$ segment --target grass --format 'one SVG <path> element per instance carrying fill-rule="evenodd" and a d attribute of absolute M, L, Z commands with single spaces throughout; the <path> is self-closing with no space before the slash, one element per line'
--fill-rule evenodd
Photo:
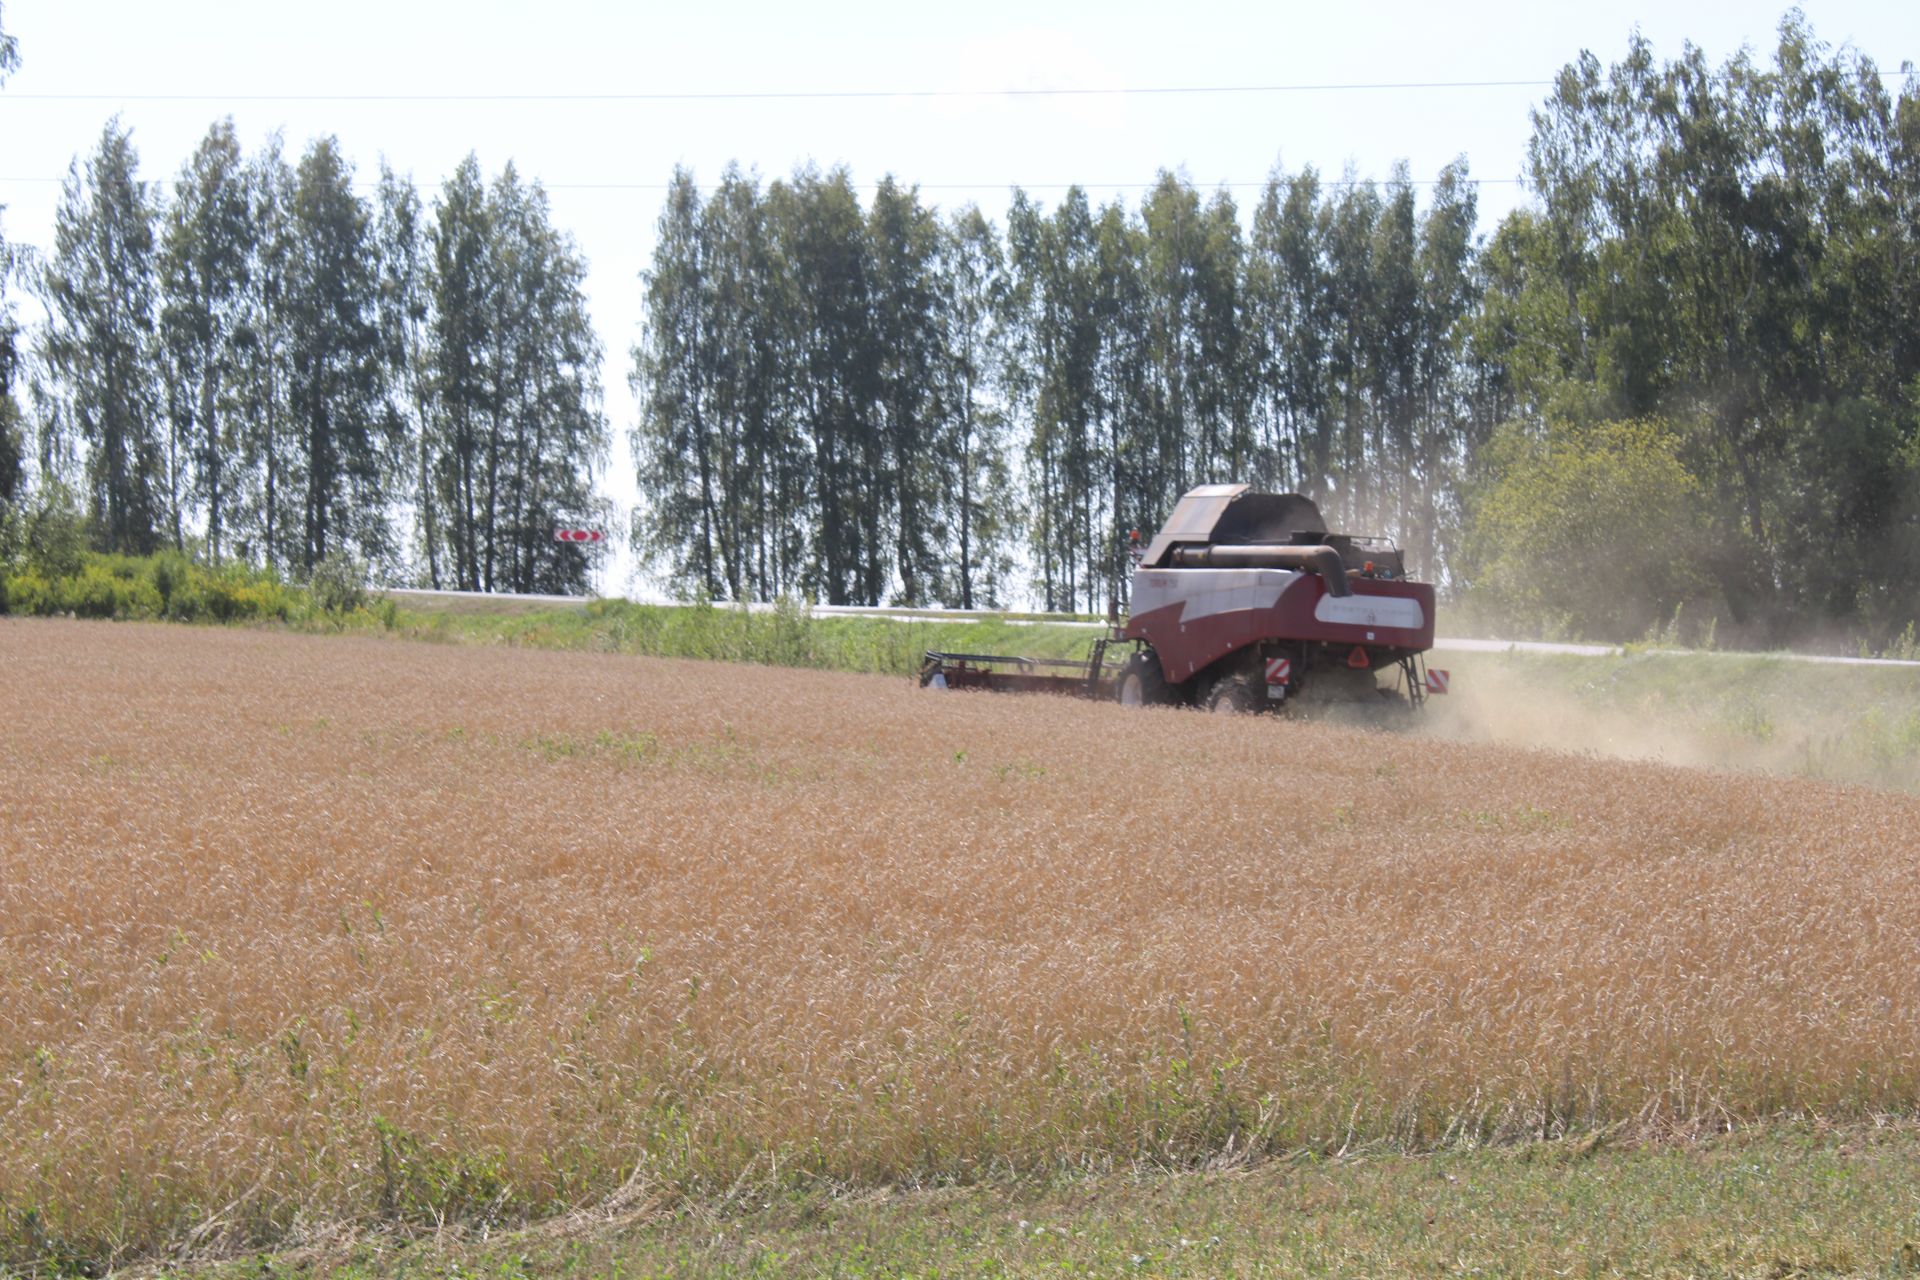
<path fill-rule="evenodd" d="M 1084 657 L 1098 630 L 1024 622 L 1018 615 L 995 615 L 973 622 L 916 617 L 906 620 L 813 614 L 803 604 L 787 603 L 761 613 L 723 605 L 659 606 L 598 599 L 583 605 L 490 614 L 462 609 L 402 610 L 393 629 L 399 635 L 430 640 L 696 659 L 904 676 L 916 670 L 928 649 L 1007 653 L 1036 657 Z"/>
<path fill-rule="evenodd" d="M 805 1191 L 676 1213 L 613 1212 L 483 1241 L 457 1232 L 425 1243 L 387 1237 L 212 1270 L 210 1280 L 326 1273 L 341 1280 L 551 1276 L 656 1277 L 1031 1275 L 1255 1276 L 1457 1274 L 1492 1276 L 1890 1276 L 1920 1273 L 1920 1136 L 1911 1127 L 1782 1125 L 1696 1143 L 1621 1147 L 1589 1139 L 1409 1156 L 1372 1152 L 1340 1159 L 1308 1156 L 1219 1171 L 1065 1177 L 969 1188 L 844 1195 Z"/>
<path fill-rule="evenodd" d="M 1782 1119 L 1848 1125 L 1920 1108 L 1920 892 L 1913 844 L 1920 799 L 1871 791 L 1269 720 L 1243 721 L 1048 699 L 937 695 L 897 679 L 505 647 L 445 647 L 256 631 L 2 620 L 0 661 L 14 678 L 0 765 L 0 1265 L 74 1271 L 187 1254 L 294 1249 L 334 1239 L 504 1230 L 627 1205 L 668 1217 L 913 1190 L 1047 1197 L 1094 1179 L 1367 1150 L 1444 1153 L 1593 1136 L 1657 1141 Z"/>

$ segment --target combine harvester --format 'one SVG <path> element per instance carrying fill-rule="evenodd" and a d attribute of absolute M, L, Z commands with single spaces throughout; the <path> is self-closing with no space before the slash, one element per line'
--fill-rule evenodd
<path fill-rule="evenodd" d="M 1305 496 L 1252 493 L 1246 485 L 1207 485 L 1189 491 L 1136 563 L 1131 580 L 1131 616 L 1093 643 L 1086 661 L 928 651 L 918 677 L 925 688 L 1050 692 L 1117 700 L 1125 706 L 1186 705 L 1227 713 L 1393 702 L 1417 709 L 1429 692 L 1446 692 L 1447 672 L 1424 667 L 1424 655 L 1434 641 L 1434 589 L 1405 579 L 1402 553 L 1388 540 L 1330 533 L 1317 506 Z"/>

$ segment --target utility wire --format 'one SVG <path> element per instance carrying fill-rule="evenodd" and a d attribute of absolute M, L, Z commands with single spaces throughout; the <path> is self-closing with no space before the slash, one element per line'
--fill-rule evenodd
<path fill-rule="evenodd" d="M 1090 191 L 1121 190 L 1148 190 L 1158 185 L 1156 181 L 1108 183 L 1090 182 L 1014 183 L 987 181 L 972 183 L 897 182 L 899 187 L 924 191 L 967 191 L 980 190 L 1065 191 L 1076 187 Z M 671 183 L 546 183 L 536 179 L 529 182 L 547 192 L 567 191 L 662 192 L 674 189 Z M 1198 191 L 1265 189 L 1269 180 L 1205 183 L 1189 183 Z M 1320 188 L 1342 189 L 1390 185 L 1390 180 L 1354 179 L 1329 180 L 1322 178 L 1316 183 Z M 1455 178 L 1454 185 L 1491 186 L 1525 185 L 1524 178 Z M 67 181 L 64 177 L 0 177 L 0 185 L 57 185 Z M 1441 179 L 1409 179 L 1407 186 L 1431 187 L 1440 185 Z M 882 185 L 878 181 L 850 183 L 857 190 L 873 190 Z M 351 185 L 360 190 L 377 190 L 378 183 L 359 180 Z M 171 180 L 150 178 L 140 180 L 152 184 Z M 1288 174 L 1281 177 L 1283 183 L 1296 175 Z"/>
<path fill-rule="evenodd" d="M 664 91 L 652 92 L 461 93 L 125 93 L 7 93 L 0 101 L 20 101 L 420 103 L 565 103 L 951 99 L 1281 94 L 1327 92 L 1385 92 L 1553 87 L 1557 79 L 1515 79 L 1307 82 L 1265 84 L 939 89 Z M 1917 73 L 1909 61 L 1896 70 L 1874 67 L 1873 75 L 1911 78 Z"/>
<path fill-rule="evenodd" d="M 1553 80 L 1480 80 L 1472 81 L 1430 81 L 1116 87 L 1069 87 L 978 89 L 785 90 L 532 93 L 282 93 L 260 94 L 170 93 L 111 94 L 99 93 L 8 93 L 2 100 L 184 102 L 219 101 L 250 102 L 496 102 L 504 103 L 819 100 L 1013 98 L 1292 93 L 1343 91 L 1398 91 L 1552 86 Z"/>

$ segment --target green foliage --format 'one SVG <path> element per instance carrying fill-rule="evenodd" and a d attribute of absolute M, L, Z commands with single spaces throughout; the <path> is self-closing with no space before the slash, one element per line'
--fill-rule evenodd
<path fill-rule="evenodd" d="M 373 1119 L 373 1165 L 378 1177 L 376 1192 L 380 1216 L 394 1224 L 428 1225 L 452 1215 L 485 1221 L 514 1191 L 507 1179 L 504 1159 L 462 1152 L 442 1153 L 433 1141 L 408 1132 L 377 1115 Z"/>
<path fill-rule="evenodd" d="M 367 602 L 367 566 L 349 554 L 336 551 L 320 559 L 313 567 L 306 584 L 314 605 L 329 614 L 338 615 L 349 613 L 362 608 Z"/>
<path fill-rule="evenodd" d="M 1637 421 L 1577 426 L 1561 423 L 1538 435 L 1516 426 L 1504 429 L 1489 446 L 1485 460 L 1487 479 L 1470 500 L 1464 578 L 1499 618 L 1530 632 L 1630 639 L 1671 618 L 1685 602 L 1701 599 L 1709 584 L 1701 564 L 1705 531 L 1700 486 L 1679 458 L 1677 436 L 1663 422 Z"/>
<path fill-rule="evenodd" d="M 162 597 L 151 576 L 140 572 L 142 562 L 128 557 L 100 555 L 90 557 L 79 574 L 60 583 L 58 602 L 64 611 L 86 618 L 149 618 L 161 616 L 163 608 Z"/>
<path fill-rule="evenodd" d="M 50 317 L 41 344 L 58 403 L 51 422 L 70 447 L 85 446 L 84 468 L 91 530 L 99 549 L 140 554 L 156 549 L 164 517 L 166 479 L 160 430 L 161 390 L 155 347 L 154 231 L 158 210 L 149 186 L 137 179 L 138 158 L 129 133 L 116 118 L 104 127 L 97 148 L 82 170 L 76 161 L 64 184 L 55 223 L 54 248 L 41 282 Z"/>
<path fill-rule="evenodd" d="M 250 263 L 256 252 L 254 209 L 244 161 L 231 119 L 215 122 L 176 180 L 173 199 L 164 216 L 158 270 L 160 291 L 159 340 L 164 354 L 169 432 L 169 502 L 177 545 L 187 502 L 205 512 L 207 552 L 218 561 L 240 496 L 256 483 L 257 452 L 241 447 L 244 350 L 256 337 L 244 324 Z"/>
<path fill-rule="evenodd" d="M 1902 661 L 1920 661 L 1920 636 L 1916 636 L 1916 624 L 1910 621 L 1901 633 L 1894 637 L 1892 641 L 1879 655 L 1884 658 Z"/>
<path fill-rule="evenodd" d="M 13 563 L 23 563 L 48 577 L 68 576 L 79 573 L 89 540 L 88 524 L 70 493 L 56 482 L 42 484 L 32 498 L 13 509 L 0 508 L 0 570 Z"/>
<path fill-rule="evenodd" d="M 595 600 L 584 608 L 543 610 L 515 615 L 465 614 L 403 614 L 399 632 L 424 639 L 495 643 L 899 675 L 913 674 L 927 649 L 1018 653 L 1035 657 L 1086 657 L 1092 634 L 1085 628 L 1015 624 L 994 617 L 972 622 L 816 615 L 805 602 L 787 597 L 765 610 L 708 603 L 676 607 L 637 604 L 622 600 Z"/>
<path fill-rule="evenodd" d="M 371 208 L 353 189 L 353 171 L 333 137 L 312 143 L 294 173 L 286 213 L 293 247 L 287 272 L 286 335 L 291 358 L 287 408 L 296 429 L 287 457 L 303 491 L 300 525 L 288 529 L 288 562 L 308 571 L 337 550 L 376 560 L 388 551 L 392 533 L 387 517 L 387 464 L 397 442 L 384 436 L 389 423 L 381 411 L 384 370 L 374 310 L 377 286 L 370 234 Z"/>
<path fill-rule="evenodd" d="M 1664 63 L 1637 34 L 1612 67 L 1586 53 L 1564 68 L 1534 113 L 1526 169 L 1535 199 L 1481 239 L 1465 160 L 1446 165 L 1424 195 L 1403 162 L 1383 180 L 1275 170 L 1251 210 L 1168 172 L 1133 207 L 1071 188 L 1050 208 L 1016 190 L 1001 228 L 972 208 L 942 211 L 890 174 L 864 203 L 847 170 L 806 168 L 769 183 L 730 164 L 708 192 L 677 169 L 661 212 L 632 377 L 641 412 L 632 437 L 642 495 L 631 532 L 671 589 L 690 599 L 988 604 L 1030 587 L 1048 609 L 1124 603 L 1126 530 L 1151 530 L 1189 484 L 1229 479 L 1309 493 L 1345 531 L 1396 536 L 1415 574 L 1446 584 L 1499 569 L 1466 542 L 1466 507 L 1511 452 L 1498 426 L 1663 420 L 1693 486 L 1703 582 L 1657 582 L 1599 634 L 1637 634 L 1680 604 L 1735 644 L 1772 644 L 1838 629 L 1880 648 L 1920 614 L 1920 291 L 1905 286 L 1920 248 L 1920 82 L 1886 77 L 1852 48 L 1824 46 L 1792 10 L 1768 58 L 1743 51 L 1716 68 L 1692 45 Z M 225 122 L 213 126 L 162 210 L 117 122 L 69 179 L 46 271 L 46 403 L 33 440 L 11 409 L 12 323 L 0 297 L 0 505 L 18 499 L 32 453 L 82 490 L 96 547 L 133 552 L 191 543 L 301 572 L 336 548 L 362 556 L 383 580 L 523 591 L 579 591 L 591 562 L 551 528 L 608 519 L 593 485 L 607 446 L 582 260 L 535 184 L 467 158 L 427 210 L 409 180 L 383 170 L 376 205 L 359 196 L 338 145 L 323 137 L 290 165 L 276 141 L 247 163 Z M 1582 610 L 1494 572 L 1495 598 L 1544 627 L 1586 627 Z M 1033 581 L 1013 583 L 1015 548 L 1025 547 Z"/>
<path fill-rule="evenodd" d="M 1920 365 L 1920 309 L 1903 281 L 1912 275 L 1920 85 L 1884 76 L 1857 50 L 1820 44 L 1799 9 L 1783 18 L 1770 62 L 1743 50 L 1716 68 L 1691 44 L 1664 63 L 1638 33 L 1611 67 L 1589 53 L 1565 67 L 1536 113 L 1527 166 L 1537 203 L 1504 221 L 1483 258 L 1487 300 L 1471 326 L 1475 346 L 1514 417 L 1616 419 L 1665 416 L 1675 427 L 1717 545 L 1738 550 L 1708 563 L 1729 619 L 1752 644 L 1836 626 L 1884 639 L 1920 612 L 1920 578 L 1913 574 L 1920 476 L 1909 464 Z"/>
<path fill-rule="evenodd" d="M 0 83 L 4 83 L 6 76 L 18 68 L 19 62 L 17 39 L 0 28 Z"/>
<path fill-rule="evenodd" d="M 306 616 L 311 608 L 305 593 L 282 583 L 275 574 L 238 565 L 209 568 L 173 551 L 140 558 L 83 551 L 69 568 L 49 558 L 28 556 L 11 569 L 0 569 L 0 611 L 23 616 L 73 616 L 129 620 L 158 619 L 195 622 L 291 621 Z"/>
<path fill-rule="evenodd" d="M 1615 1142 L 1605 1130 L 1571 1139 L 1487 1148 L 1468 1143 L 1430 1154 L 1410 1155 L 1364 1147 L 1335 1159 L 1308 1153 L 1270 1162 L 1221 1155 L 1233 1172 L 1168 1170 L 1156 1160 L 1109 1174 L 1023 1171 L 969 1185 L 850 1196 L 842 1187 L 737 1189 L 690 1212 L 646 1215 L 600 1230 L 498 1234 L 444 1232 L 411 1249 L 371 1241 L 328 1268 L 338 1280 L 522 1280 L 528 1276 L 774 1277 L 1131 1275 L 1206 1280 L 1222 1276 L 1555 1275 L 1898 1276 L 1920 1271 L 1920 1242 L 1911 1207 L 1920 1190 L 1920 1138 L 1909 1124 L 1810 1126 L 1783 1121 L 1701 1141 Z M 305 1280 L 313 1264 L 297 1247 L 284 1256 L 231 1263 L 209 1273 L 209 1280 Z"/>
<path fill-rule="evenodd" d="M 546 194 L 538 184 L 525 185 L 511 163 L 489 186 L 474 155 L 469 155 L 444 185 L 429 230 L 411 232 L 391 224 L 384 233 L 400 255 L 420 253 L 421 313 L 431 315 L 431 338 L 414 358 L 433 375 L 417 383 L 419 489 L 430 579 L 468 590 L 577 594 L 585 589 L 590 563 L 586 548 L 553 539 L 556 526 L 603 522 L 606 515 L 592 488 L 592 470 L 606 459 L 607 427 L 599 407 L 601 347 L 585 309 L 585 265 L 570 239 L 551 225 Z M 390 345 L 406 356 L 405 324 L 389 318 Z M 405 203 L 390 193 L 385 202 L 390 224 L 406 220 Z"/>

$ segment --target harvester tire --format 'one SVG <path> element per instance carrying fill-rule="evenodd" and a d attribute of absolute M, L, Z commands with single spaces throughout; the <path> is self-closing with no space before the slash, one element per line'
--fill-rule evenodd
<path fill-rule="evenodd" d="M 1251 677 L 1243 673 L 1223 677 L 1215 681 L 1208 691 L 1205 706 L 1208 711 L 1223 714 L 1251 714 L 1258 710 L 1260 703 L 1259 693 Z"/>
<path fill-rule="evenodd" d="M 1133 707 L 1165 705 L 1173 701 L 1172 692 L 1166 681 L 1157 656 L 1150 651 L 1139 651 L 1128 658 L 1116 683 L 1116 698 L 1121 705 Z"/>

